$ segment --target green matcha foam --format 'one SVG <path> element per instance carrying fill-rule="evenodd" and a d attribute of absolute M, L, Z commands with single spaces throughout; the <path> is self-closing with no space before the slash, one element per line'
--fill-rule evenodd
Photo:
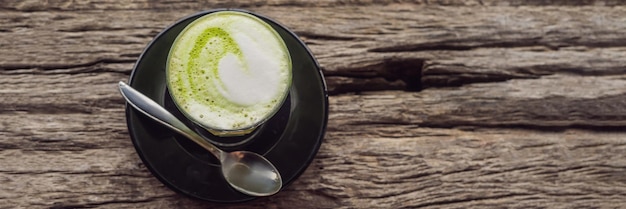
<path fill-rule="evenodd" d="M 263 21 L 256 17 L 242 12 L 228 11 L 220 11 L 202 16 L 187 26 L 178 36 L 169 53 L 167 69 L 167 79 L 170 94 L 177 105 L 185 115 L 197 123 L 209 129 L 226 130 L 238 130 L 252 128 L 264 121 L 277 111 L 287 95 L 291 84 L 291 61 L 287 47 L 276 31 Z"/>

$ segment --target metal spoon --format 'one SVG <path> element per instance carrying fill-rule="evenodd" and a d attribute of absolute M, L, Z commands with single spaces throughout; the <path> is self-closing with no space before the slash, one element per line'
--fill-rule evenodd
<path fill-rule="evenodd" d="M 119 85 L 121 93 L 128 103 L 140 112 L 159 122 L 190 139 L 210 152 L 220 161 L 222 172 L 227 182 L 235 189 L 245 194 L 253 196 L 268 196 L 276 193 L 282 188 L 282 180 L 278 171 L 271 162 L 262 156 L 252 152 L 244 151 L 224 152 L 204 139 L 199 135 L 190 129 L 173 115 L 148 97 L 139 92 L 120 80 Z"/>

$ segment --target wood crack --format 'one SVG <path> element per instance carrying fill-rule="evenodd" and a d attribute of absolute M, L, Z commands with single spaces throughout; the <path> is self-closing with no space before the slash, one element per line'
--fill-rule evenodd
<path fill-rule="evenodd" d="M 617 133 L 622 132 L 626 132 L 626 125 L 616 125 L 612 126 L 602 125 L 580 124 L 571 124 L 557 125 L 551 124 L 541 125 L 519 124 L 486 124 L 464 123 L 436 124 L 418 124 L 412 124 L 424 128 L 459 128 L 466 129 L 469 127 L 479 128 L 498 129 L 524 130 L 528 130 L 548 132 L 562 132 L 573 129 L 592 131 L 603 132 L 613 132 Z"/>
<path fill-rule="evenodd" d="M 363 66 L 325 73 L 325 77 L 327 81 L 329 94 L 333 95 L 351 92 L 364 91 L 396 90 L 411 91 L 420 91 L 422 88 L 421 79 L 424 60 L 416 58 L 407 58 L 389 57 L 379 62 L 373 63 Z"/>
<path fill-rule="evenodd" d="M 488 48 L 505 48 L 509 49 L 522 48 L 540 48 L 552 51 L 557 51 L 562 48 L 573 47 L 586 47 L 590 49 L 595 48 L 617 48 L 626 47 L 626 41 L 606 42 L 568 43 L 542 43 L 537 40 L 539 39 L 501 41 L 497 40 L 479 41 L 475 39 L 469 40 L 449 40 L 437 42 L 433 42 L 413 44 L 402 44 L 379 47 L 368 49 L 369 52 L 384 53 L 409 52 L 438 51 L 467 51 Z"/>
<path fill-rule="evenodd" d="M 384 53 L 397 52 L 410 52 L 433 51 L 445 50 L 446 51 L 464 51 L 473 50 L 481 48 L 510 48 L 533 47 L 545 47 L 552 50 L 558 50 L 558 47 L 547 45 L 540 45 L 536 43 L 537 39 L 503 41 L 493 41 L 493 43 L 486 43 L 477 41 L 473 39 L 471 40 L 448 40 L 439 42 L 435 42 L 412 44 L 403 44 L 373 48 L 368 50 L 370 52 Z"/>
<path fill-rule="evenodd" d="M 85 100 L 80 104 L 71 104 L 60 102 L 53 102 L 49 100 L 35 103 L 24 104 L 25 101 L 7 101 L 0 104 L 0 114 L 5 114 L 17 112 L 25 112 L 31 114 L 72 114 L 76 113 L 85 114 L 92 114 L 104 109 L 121 107 L 125 102 L 123 98 L 115 96 L 117 97 L 100 98 L 96 98 L 89 100 Z M 114 88 L 112 84 L 110 88 Z M 57 98 L 52 98 L 56 100 Z"/>
<path fill-rule="evenodd" d="M 71 72 L 64 71 L 58 74 L 76 74 L 88 72 L 105 72 L 108 70 L 95 68 L 84 68 L 87 67 L 91 67 L 103 64 L 124 64 L 135 63 L 137 59 L 126 59 L 104 58 L 100 58 L 95 60 L 87 62 L 74 64 L 43 63 L 39 64 L 28 64 L 24 63 L 18 64 L 4 64 L 0 65 L 0 70 L 4 70 L 6 75 L 11 71 L 16 71 L 28 69 L 39 69 L 45 71 L 57 70 L 70 69 L 76 68 L 82 70 L 70 71 Z M 54 74 L 54 72 L 45 72 L 48 74 Z M 29 74 L 33 72 L 28 72 L 25 74 Z M 119 72 L 117 71 L 111 71 L 112 72 Z"/>
<path fill-rule="evenodd" d="M 349 41 L 357 39 L 356 37 L 344 36 L 337 35 L 321 34 L 316 33 L 307 31 L 295 31 L 295 32 L 300 38 L 307 39 L 312 39 L 330 41 Z"/>
<path fill-rule="evenodd" d="M 347 125 L 362 126 L 362 125 L 371 126 L 382 125 L 387 126 L 391 125 L 414 126 L 421 128 L 448 129 L 471 130 L 484 128 L 485 129 L 499 129 L 522 130 L 529 130 L 547 132 L 562 132 L 573 129 L 602 132 L 613 132 L 617 133 L 622 132 L 626 132 L 626 125 L 600 124 L 596 125 L 590 124 L 547 124 L 543 125 L 539 124 L 535 125 L 529 124 L 488 124 L 471 122 L 453 122 L 439 123 L 417 122 L 391 121 L 354 121 L 345 124 Z"/>

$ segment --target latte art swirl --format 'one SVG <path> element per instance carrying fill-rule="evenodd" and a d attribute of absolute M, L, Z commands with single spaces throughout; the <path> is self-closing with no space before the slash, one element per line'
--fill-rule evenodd
<path fill-rule="evenodd" d="M 182 112 L 202 126 L 223 130 L 228 130 L 249 128 L 261 122 L 269 117 L 276 111 L 286 96 L 291 84 L 291 62 L 287 48 L 281 38 L 268 24 L 253 16 L 242 12 L 224 11 L 209 14 L 197 19 L 185 28 L 177 38 L 170 51 L 167 69 L 168 86 L 173 99 Z"/>

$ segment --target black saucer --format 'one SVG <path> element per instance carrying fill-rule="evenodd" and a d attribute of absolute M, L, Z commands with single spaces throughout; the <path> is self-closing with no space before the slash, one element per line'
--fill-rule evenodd
<path fill-rule="evenodd" d="M 199 128 L 183 117 L 173 104 L 165 85 L 165 67 L 168 53 L 171 45 L 178 34 L 190 22 L 203 15 L 225 9 L 202 12 L 185 18 L 161 32 L 147 47 L 136 64 L 129 81 L 131 86 L 154 100 L 168 109 L 180 119 L 225 150 L 249 150 L 264 155 L 277 167 L 283 178 L 283 186 L 290 184 L 308 167 L 320 147 L 324 134 L 328 117 L 328 98 L 322 73 L 315 59 L 302 41 L 285 27 L 268 18 L 253 14 L 269 23 L 283 38 L 289 49 L 293 65 L 293 81 L 288 100 L 283 105 L 277 114 L 255 131 L 245 136 L 230 138 L 219 138 Z M 127 123 L 132 141 L 141 159 L 154 176 L 174 191 L 196 198 L 208 201 L 226 203 L 248 201 L 256 198 L 241 193 L 233 189 L 225 182 L 216 159 L 197 145 L 177 134 L 160 124 L 143 115 L 127 105 L 126 110 Z"/>

